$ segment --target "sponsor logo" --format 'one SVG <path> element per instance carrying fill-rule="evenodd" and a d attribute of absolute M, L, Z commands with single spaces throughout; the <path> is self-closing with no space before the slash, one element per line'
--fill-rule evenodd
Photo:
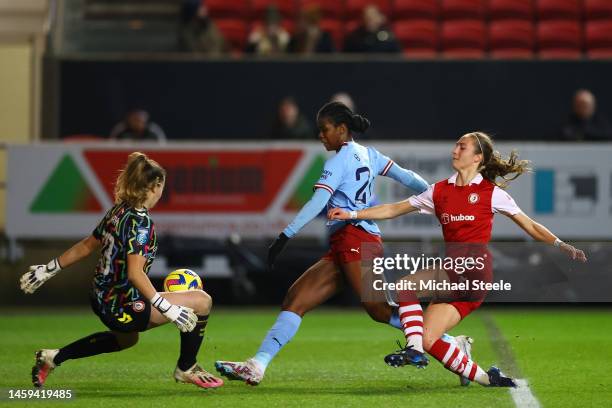
<path fill-rule="evenodd" d="M 331 171 L 327 170 L 323 170 L 322 174 L 320 178 L 320 180 L 325 180 L 333 175 L 333 173 Z"/>
<path fill-rule="evenodd" d="M 123 311 L 123 316 L 118 318 L 117 320 L 122 323 L 126 324 L 131 322 L 133 319 L 130 315 L 124 312 Z"/>
<path fill-rule="evenodd" d="M 471 204 L 476 204 L 479 200 L 479 195 L 476 193 L 471 193 L 468 198 L 468 202 Z"/>
<path fill-rule="evenodd" d="M 444 213 L 440 216 L 440 219 L 441 223 L 445 225 L 450 223 L 451 222 L 471 221 L 475 221 L 475 216 L 473 215 L 467 215 L 461 214 L 455 215 Z"/>
<path fill-rule="evenodd" d="M 354 157 L 357 161 L 360 161 L 360 158 L 355 152 Z"/>
<path fill-rule="evenodd" d="M 357 248 L 358 249 L 354 248 L 350 248 L 350 251 L 353 252 L 359 253 L 359 249 Z"/>
<path fill-rule="evenodd" d="M 132 304 L 132 309 L 136 312 L 141 312 L 145 310 L 145 303 L 142 301 L 137 301 Z"/>

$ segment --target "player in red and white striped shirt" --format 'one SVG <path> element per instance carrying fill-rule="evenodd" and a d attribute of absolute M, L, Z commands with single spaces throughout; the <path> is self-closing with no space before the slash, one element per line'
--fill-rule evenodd
<path fill-rule="evenodd" d="M 509 194 L 502 190 L 507 182 L 514 179 L 527 170 L 527 161 L 518 160 L 514 151 L 507 160 L 494 150 L 491 138 L 483 132 L 474 132 L 463 135 L 457 142 L 452 152 L 452 165 L 456 173 L 451 177 L 434 184 L 427 190 L 419 195 L 397 203 L 380 205 L 352 213 L 339 209 L 333 209 L 328 212 L 329 219 L 388 219 L 412 212 L 417 212 L 435 215 L 440 222 L 446 246 L 446 255 L 459 256 L 468 254 L 485 256 L 484 267 L 475 278 L 489 282 L 492 277 L 491 258 L 485 245 L 490 241 L 494 214 L 500 213 L 510 218 L 529 235 L 534 239 L 557 247 L 571 258 L 585 262 L 586 258 L 584 252 L 560 240 L 545 227 L 523 213 Z M 457 345 L 442 339 L 443 334 L 453 328 L 465 317 L 480 306 L 486 293 L 471 293 L 464 298 L 457 298 L 450 301 L 436 301 L 429 305 L 424 316 L 415 293 L 405 292 L 400 296 L 399 311 L 408 345 L 403 349 L 386 357 L 384 361 L 393 366 L 406 365 L 406 355 L 410 349 L 424 350 L 442 363 L 449 370 L 471 381 L 493 386 L 516 386 L 512 379 L 504 376 L 495 366 L 486 372 L 474 362 Z M 465 277 L 452 270 L 442 271 L 451 282 L 456 282 Z M 429 273 L 432 278 L 441 271 L 425 270 L 422 274 Z"/>

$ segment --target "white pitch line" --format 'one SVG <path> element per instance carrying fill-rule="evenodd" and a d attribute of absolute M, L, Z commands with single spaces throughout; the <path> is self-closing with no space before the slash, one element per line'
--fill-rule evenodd
<path fill-rule="evenodd" d="M 517 388 L 510 388 L 510 393 L 514 402 L 515 406 L 518 408 L 540 408 L 540 405 L 538 401 L 531 391 L 530 387 L 526 379 L 516 379 Z"/>

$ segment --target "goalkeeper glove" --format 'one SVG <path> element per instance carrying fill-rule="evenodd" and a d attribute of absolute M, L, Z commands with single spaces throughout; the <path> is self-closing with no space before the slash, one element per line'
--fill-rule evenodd
<path fill-rule="evenodd" d="M 181 332 L 190 332 L 195 328 L 197 321 L 197 317 L 192 308 L 178 305 L 173 305 L 164 298 L 159 295 L 159 293 L 156 293 L 151 300 L 151 304 L 161 313 L 178 327 Z"/>
<path fill-rule="evenodd" d="M 33 265 L 29 267 L 29 271 L 24 274 L 20 279 L 20 284 L 21 290 L 27 294 L 33 294 L 42 284 L 62 270 L 61 266 L 57 258 L 55 258 L 46 265 Z"/>

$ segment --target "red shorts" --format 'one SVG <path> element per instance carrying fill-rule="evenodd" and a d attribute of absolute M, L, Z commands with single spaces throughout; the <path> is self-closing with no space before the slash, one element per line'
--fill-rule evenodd
<path fill-rule="evenodd" d="M 463 319 L 472 312 L 480 307 L 483 302 L 481 301 L 456 301 L 448 303 L 453 306 L 459 313 L 462 319 Z"/>
<path fill-rule="evenodd" d="M 333 262 L 337 264 L 341 264 L 358 261 L 365 259 L 372 259 L 375 257 L 381 257 L 383 254 L 382 240 L 380 236 L 370 233 L 359 227 L 350 224 L 333 233 L 330 238 L 330 250 L 321 258 Z"/>
<path fill-rule="evenodd" d="M 492 281 L 493 271 L 493 259 L 491 254 L 486 245 L 472 244 L 453 244 L 447 248 L 446 256 L 480 258 L 483 262 L 483 268 L 469 270 L 460 274 L 451 269 L 446 269 L 447 274 L 451 282 L 469 281 L 470 287 L 473 280 L 488 283 Z M 487 290 L 474 290 L 472 289 L 465 292 L 455 292 L 454 297 L 458 300 L 449 302 L 459 313 L 462 319 L 481 306 L 486 296 Z"/>

